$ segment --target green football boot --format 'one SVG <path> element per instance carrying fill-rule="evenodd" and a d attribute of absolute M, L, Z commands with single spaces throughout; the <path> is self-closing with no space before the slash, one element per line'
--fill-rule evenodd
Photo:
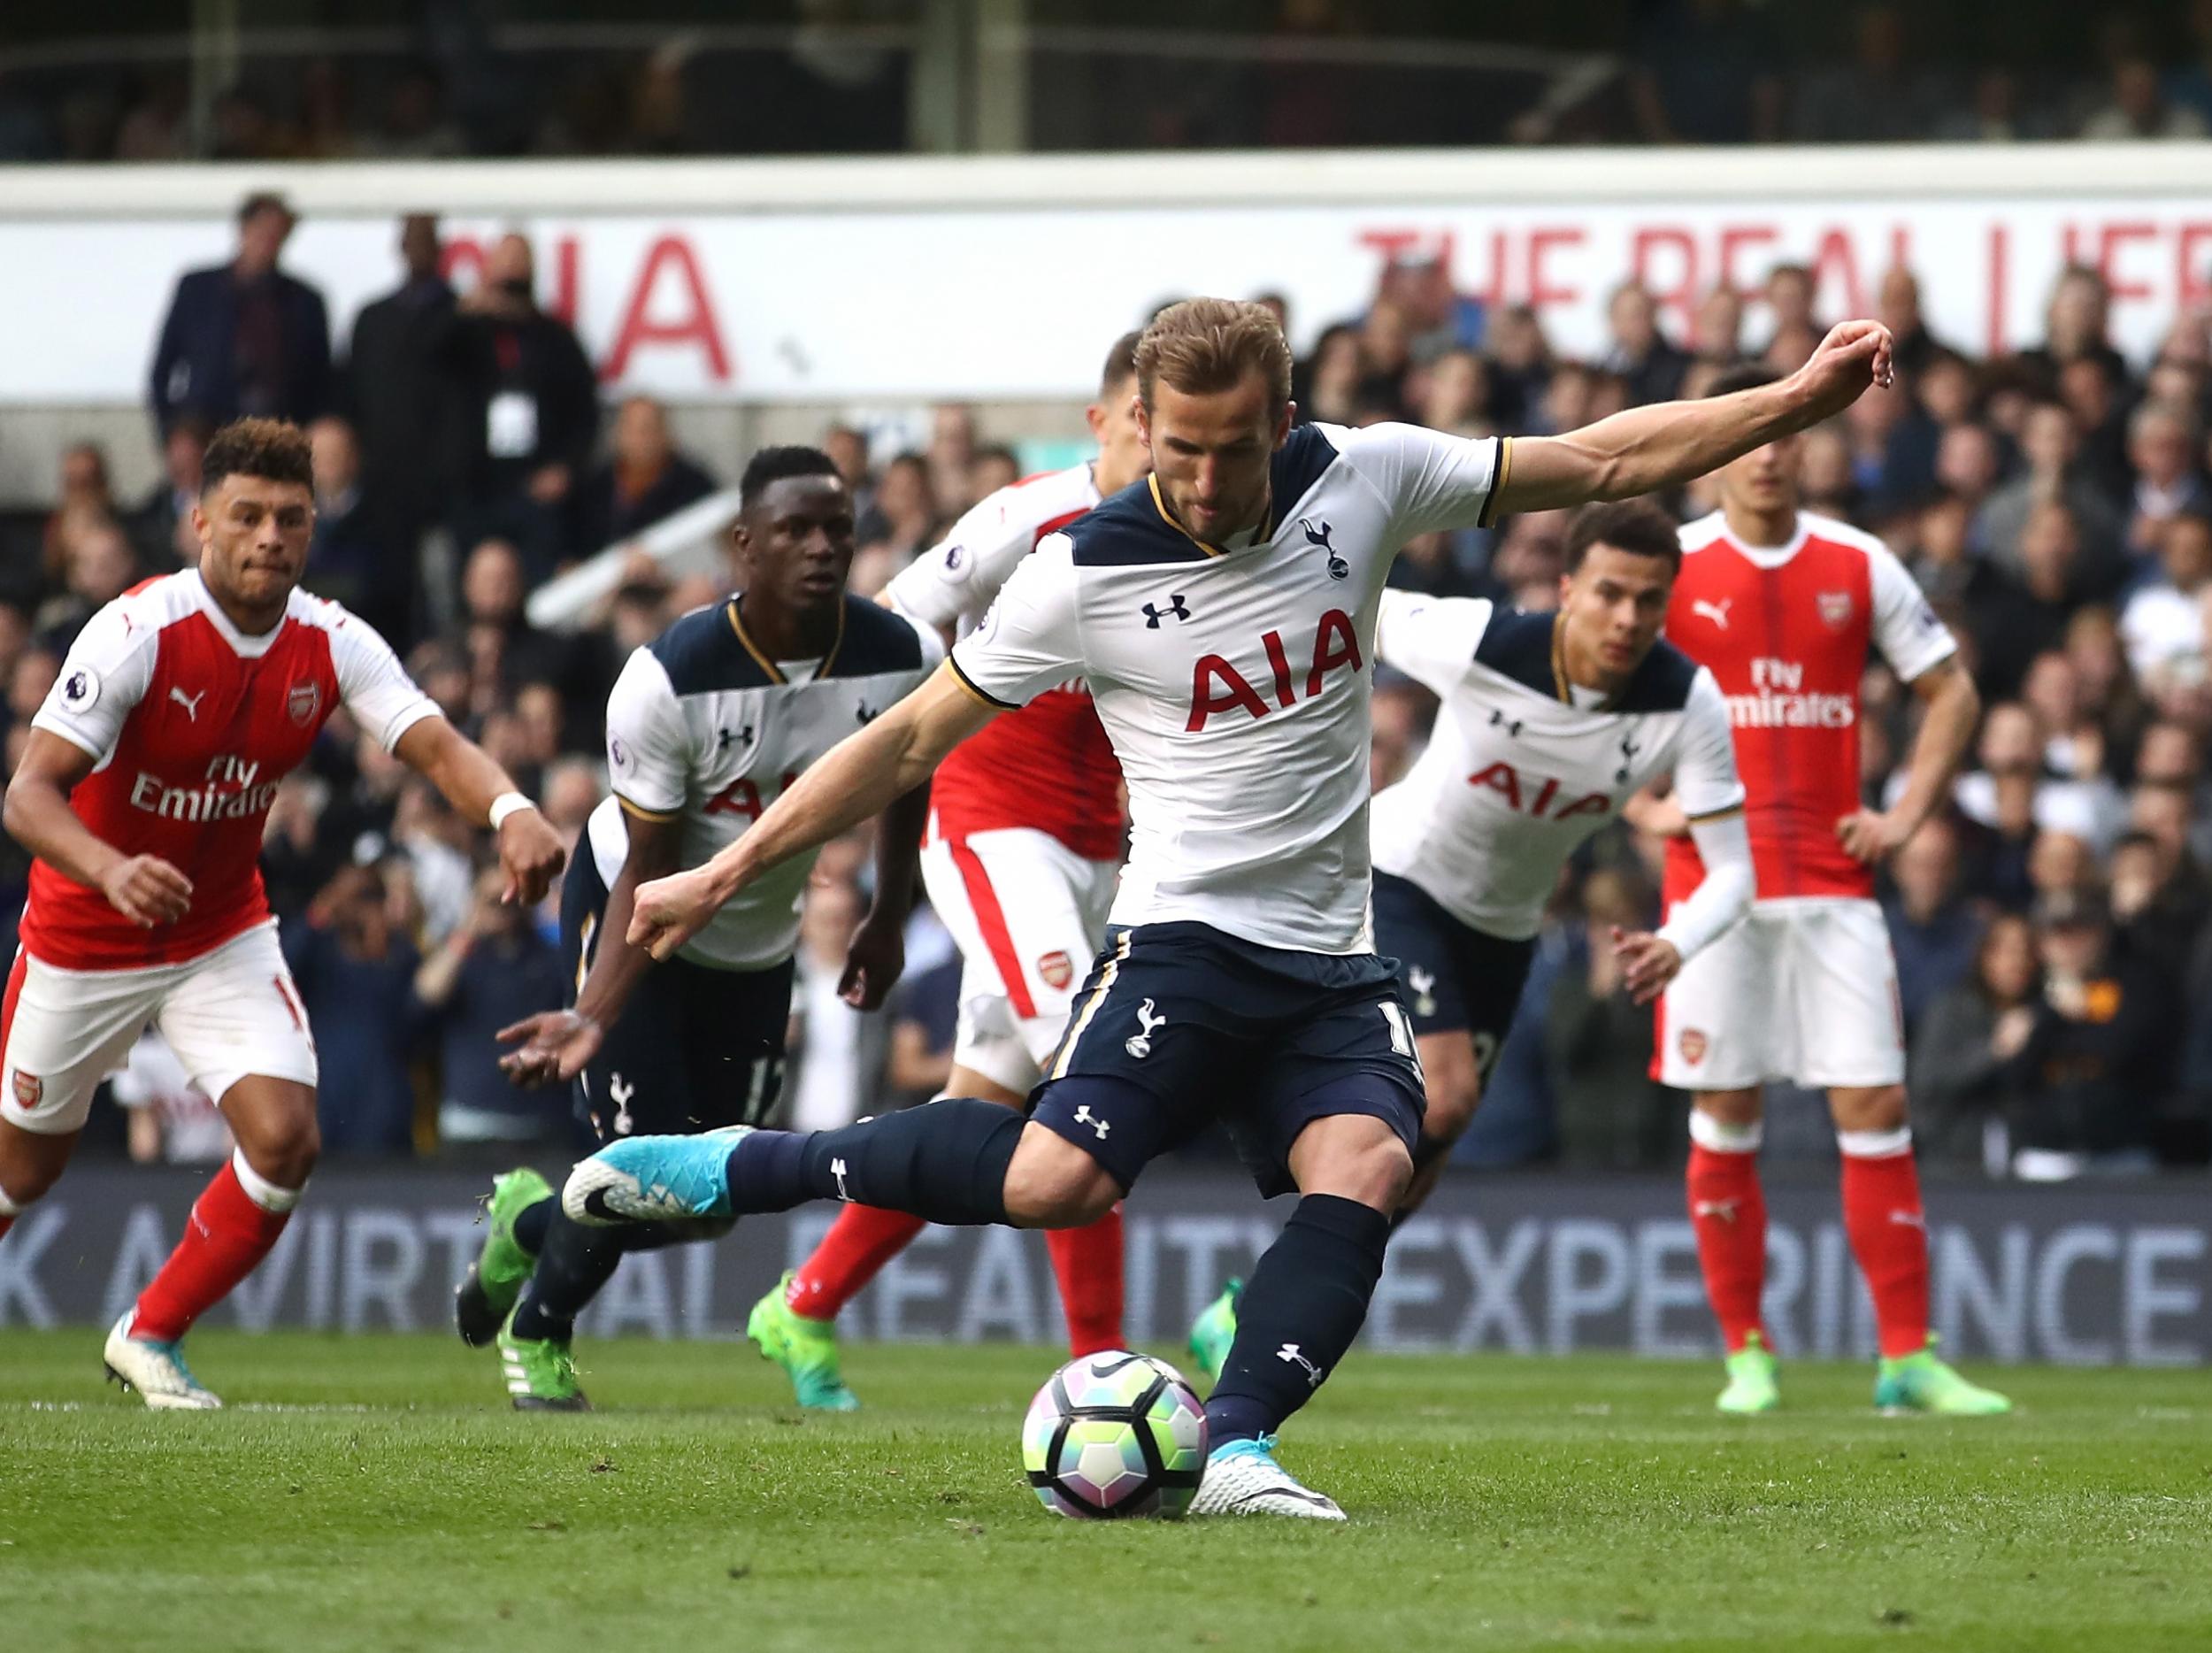
<path fill-rule="evenodd" d="M 1933 1350 L 1936 1341 L 1932 1335 L 1928 1346 L 1906 1357 L 1881 1360 L 1874 1392 L 1874 1404 L 1886 1416 L 1918 1413 L 1947 1416 L 1993 1416 L 2011 1411 L 2008 1397 L 1971 1383 L 1936 1357 Z"/>
<path fill-rule="evenodd" d="M 1776 1411 L 1779 1403 L 1776 1359 L 1764 1344 L 1763 1334 L 1755 1330 L 1747 1334 L 1744 1347 L 1726 1357 L 1725 1365 L 1730 1382 L 1716 1401 L 1717 1409 L 1725 1414 L 1747 1415 Z"/>
<path fill-rule="evenodd" d="M 1195 1318 L 1191 1329 L 1188 1346 L 1194 1362 L 1210 1383 L 1218 1381 L 1237 1332 L 1237 1309 L 1245 1283 L 1239 1278 L 1231 1278 L 1219 1296 Z"/>
<path fill-rule="evenodd" d="M 522 1211 L 553 1194 L 548 1181 L 534 1170 L 522 1167 L 497 1177 L 483 1209 L 489 1230 L 479 1255 L 457 1292 L 455 1312 L 457 1328 L 464 1342 L 474 1349 L 493 1343 L 534 1267 L 535 1257 L 518 1244 L 513 1234 L 514 1220 Z"/>
<path fill-rule="evenodd" d="M 578 1382 L 576 1368 L 570 1344 L 562 1342 L 518 1338 L 513 1334 L 511 1313 L 496 1335 L 505 1381 L 516 1411 L 585 1411 L 592 1410 Z"/>
<path fill-rule="evenodd" d="M 787 1271 L 780 1282 L 753 1306 L 746 1324 L 746 1335 L 757 1345 L 762 1357 L 781 1367 L 790 1380 L 798 1404 L 804 1409 L 848 1413 L 858 1410 L 861 1403 L 843 1381 L 834 1323 L 798 1315 L 788 1305 L 785 1295 L 792 1275 Z"/>

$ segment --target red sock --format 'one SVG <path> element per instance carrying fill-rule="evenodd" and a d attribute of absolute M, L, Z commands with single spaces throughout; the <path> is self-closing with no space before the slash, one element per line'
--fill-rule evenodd
<path fill-rule="evenodd" d="M 787 1305 L 804 1318 L 833 1320 L 846 1304 L 926 1226 L 925 1219 L 907 1213 L 850 1203 L 842 1210 L 812 1254 L 789 1279 L 786 1294 Z"/>
<path fill-rule="evenodd" d="M 1842 1133 L 1841 1201 L 1845 1225 L 1852 1249 L 1870 1287 L 1875 1308 L 1881 1354 L 1889 1359 L 1909 1355 L 1925 1347 L 1928 1336 L 1930 1289 L 1926 1226 L 1909 1130 L 1893 1133 Z M 1863 1150 L 1867 1144 L 1886 1149 L 1872 1154 Z"/>
<path fill-rule="evenodd" d="M 133 1333 L 134 1336 L 164 1342 L 180 1339 L 199 1316 L 227 1295 L 267 1255 L 288 1223 L 299 1192 L 277 1189 L 248 1170 L 248 1175 L 263 1198 L 286 1201 L 283 1210 L 273 1210 L 250 1194 L 235 1157 L 219 1172 L 193 1207 L 180 1243 L 138 1299 Z"/>
<path fill-rule="evenodd" d="M 1754 1331 L 1764 1337 L 1761 1319 L 1761 1297 L 1763 1285 L 1767 1217 L 1757 1167 L 1755 1134 L 1749 1148 L 1729 1151 L 1693 1142 L 1687 1172 L 1688 1202 L 1705 1285 L 1728 1352 L 1738 1352 Z"/>
<path fill-rule="evenodd" d="M 1059 1287 L 1072 1358 L 1124 1347 L 1122 1325 L 1124 1300 L 1123 1221 L 1118 1204 L 1103 1218 L 1084 1227 L 1048 1231 L 1045 1237 Z"/>
<path fill-rule="evenodd" d="M 0 1238 L 4 1238 L 12 1227 L 15 1219 L 13 1212 L 7 1214 L 0 1214 Z"/>

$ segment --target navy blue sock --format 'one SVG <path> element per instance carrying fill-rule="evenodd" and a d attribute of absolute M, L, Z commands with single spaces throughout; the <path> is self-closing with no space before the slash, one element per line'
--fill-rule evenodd
<path fill-rule="evenodd" d="M 1223 1372 L 1206 1408 L 1212 1444 L 1271 1434 L 1316 1391 L 1356 1338 L 1381 1272 L 1391 1224 L 1383 1214 L 1348 1198 L 1325 1195 L 1304 1196 L 1272 1245 L 1263 1254 L 1237 1307 L 1238 1329 Z"/>
<path fill-rule="evenodd" d="M 512 1233 L 516 1242 L 522 1249 L 534 1256 L 542 1251 L 551 1219 L 559 1211 L 558 1196 L 550 1196 L 530 1205 L 516 1217 L 512 1226 Z"/>
<path fill-rule="evenodd" d="M 733 1211 L 741 1213 L 781 1211 L 814 1198 L 834 1198 L 907 1212 L 947 1226 L 1005 1223 L 1004 1187 L 1007 1170 L 1026 1120 L 1018 1111 L 983 1100 L 952 1098 L 879 1116 L 838 1129 L 809 1134 L 763 1131 L 743 1137 L 731 1153 L 726 1173 Z"/>
<path fill-rule="evenodd" d="M 572 1338 L 574 1319 L 616 1272 L 626 1249 L 620 1230 L 579 1225 L 557 1211 L 557 1202 L 545 1202 L 556 1206 L 546 1223 L 535 1267 L 517 1304 L 512 1321 L 514 1335 L 522 1339 L 567 1342 Z"/>

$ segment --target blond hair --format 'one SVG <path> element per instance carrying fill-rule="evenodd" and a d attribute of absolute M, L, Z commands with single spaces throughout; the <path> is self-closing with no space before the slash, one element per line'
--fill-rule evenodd
<path fill-rule="evenodd" d="M 1274 314 L 1262 304 L 1215 298 L 1194 298 L 1171 304 L 1156 314 L 1140 337 L 1135 350 L 1135 368 L 1141 394 L 1148 408 L 1153 404 L 1156 385 L 1162 382 L 1184 394 L 1208 395 L 1236 388 L 1256 372 L 1265 377 L 1273 409 L 1279 411 L 1289 402 L 1293 359 L 1290 347 Z"/>

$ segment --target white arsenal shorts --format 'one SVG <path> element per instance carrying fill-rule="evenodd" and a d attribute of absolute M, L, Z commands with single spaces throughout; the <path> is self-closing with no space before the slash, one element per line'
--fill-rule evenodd
<path fill-rule="evenodd" d="M 127 1065 L 133 1046 L 149 1024 L 157 1027 L 196 1088 L 218 1103 L 231 1087 L 248 1075 L 264 1075 L 315 1086 L 319 1069 L 305 1012 L 280 949 L 276 927 L 273 921 L 252 928 L 193 960 L 140 969 L 100 971 L 62 969 L 18 951 L 0 1007 L 4 1072 L 0 1073 L 0 1117 L 29 1132 L 60 1134 L 82 1128 L 99 1081 Z"/>
<path fill-rule="evenodd" d="M 1880 908 L 1873 900 L 1843 897 L 1799 897 L 1755 902 L 1747 919 L 1687 962 L 1663 997 L 1656 1028 L 1656 1075 L 1667 1085 L 1694 1090 L 1740 1090 L 1778 1079 L 1813 1088 L 1876 1087 L 1903 1082 L 1905 1057 L 1894 957 Z"/>
<path fill-rule="evenodd" d="M 953 937 L 964 958 L 955 1063 L 1024 1095 L 1034 1086 L 1064 1029 L 1072 1001 L 1101 944 L 1118 872 L 1117 865 L 1084 858 L 1047 832 L 1027 828 L 991 829 L 949 840 L 935 834 L 921 850 L 920 865 L 930 902 Z"/>

